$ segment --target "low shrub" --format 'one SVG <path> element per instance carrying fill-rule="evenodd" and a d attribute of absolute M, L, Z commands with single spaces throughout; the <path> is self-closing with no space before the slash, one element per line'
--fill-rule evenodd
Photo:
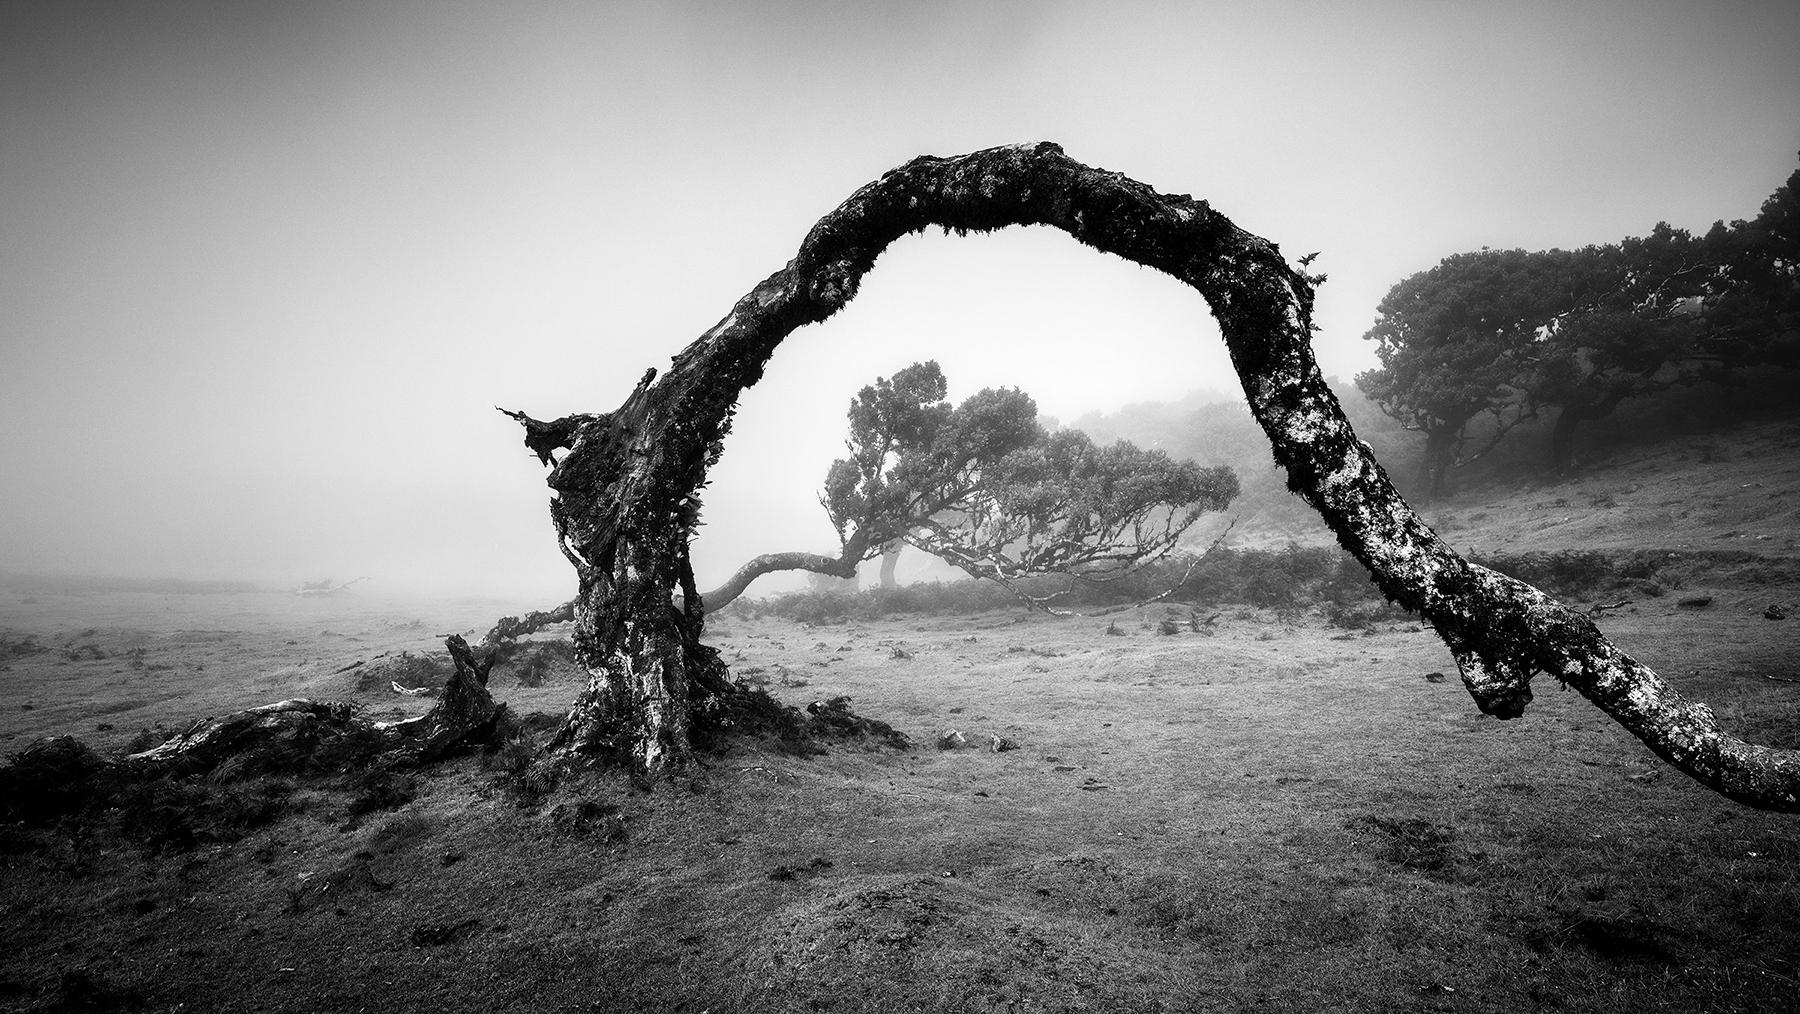
<path fill-rule="evenodd" d="M 1602 552 L 1587 550 L 1563 550 L 1552 552 L 1535 552 L 1516 554 L 1471 555 L 1471 561 L 1555 594 L 1576 595 L 1592 591 L 1620 577 L 1615 561 Z"/>
<path fill-rule="evenodd" d="M 110 775 L 105 761 L 93 750 L 72 737 L 60 736 L 34 742 L 12 757 L 9 763 L 0 767 L 0 820 L 45 823 L 86 808 L 110 789 Z"/>

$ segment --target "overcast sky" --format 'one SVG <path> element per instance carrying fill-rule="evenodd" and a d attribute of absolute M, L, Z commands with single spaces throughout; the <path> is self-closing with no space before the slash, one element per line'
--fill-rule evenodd
<path fill-rule="evenodd" d="M 1295 257 L 1320 249 L 1319 359 L 1345 382 L 1372 361 L 1361 337 L 1388 286 L 1452 253 L 1484 246 L 1541 248 L 1613 240 L 1665 220 L 1691 228 L 1749 216 L 1794 168 L 1800 125 L 1800 3 L 1760 3 L 851 3 L 594 4 L 14 2 L 0 13 L 0 570 L 289 581 L 368 574 L 382 587 L 494 592 L 547 600 L 573 587 L 548 525 L 543 474 L 495 403 L 543 417 L 615 408 L 647 366 L 661 366 L 792 253 L 810 225 L 860 185 L 910 157 L 1049 138 L 1080 160 L 1201 198 Z M 711 490 L 697 565 L 703 587 L 755 553 L 834 545 L 813 493 L 842 442 L 844 406 L 857 387 L 920 358 L 939 359 L 957 400 L 984 386 L 1020 385 L 1059 418 L 1235 384 L 1204 305 L 1192 291 L 1041 229 L 980 237 L 912 237 L 889 250 L 846 313 L 790 338 L 744 406 Z"/>

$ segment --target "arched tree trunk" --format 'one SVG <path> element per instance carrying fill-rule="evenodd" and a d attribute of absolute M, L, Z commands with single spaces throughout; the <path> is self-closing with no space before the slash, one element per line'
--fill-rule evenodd
<path fill-rule="evenodd" d="M 1052 143 L 995 148 L 950 158 L 921 156 L 864 187 L 812 228 L 794 259 L 740 300 L 727 316 L 681 353 L 654 387 L 649 374 L 618 411 L 541 423 L 521 416 L 527 444 L 548 462 L 566 448 L 549 475 L 558 540 L 579 575 L 576 648 L 591 677 L 567 717 L 559 740 L 568 747 L 619 749 L 652 775 L 688 759 L 691 723 L 706 718 L 712 696 L 732 692 L 716 654 L 698 643 L 702 622 L 687 556 L 706 468 L 715 460 L 736 402 L 787 333 L 840 310 L 889 242 L 932 225 L 966 233 L 1028 223 L 1054 226 L 1085 244 L 1166 273 L 1198 290 L 1216 316 L 1249 403 L 1294 491 L 1314 507 L 1389 597 L 1423 614 L 1451 648 L 1478 707 L 1501 718 L 1518 717 L 1530 699 L 1529 679 L 1542 669 L 1583 694 L 1670 762 L 1723 794 L 1757 806 L 1800 810 L 1800 753 L 1750 745 L 1723 733 L 1707 707 L 1688 701 L 1650 670 L 1612 646 L 1587 618 L 1523 583 L 1469 563 L 1444 544 L 1397 494 L 1370 449 L 1357 438 L 1314 361 L 1310 345 L 1313 279 L 1290 267 L 1275 245 L 1241 230 L 1205 203 L 1074 162 Z M 679 585 L 689 606 L 677 611 L 670 600 Z"/>

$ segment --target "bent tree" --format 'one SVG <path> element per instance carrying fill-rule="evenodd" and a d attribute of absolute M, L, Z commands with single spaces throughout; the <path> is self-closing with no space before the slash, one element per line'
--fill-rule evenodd
<path fill-rule="evenodd" d="M 974 578 L 996 581 L 1032 608 L 1046 608 L 1051 596 L 1035 596 L 1019 582 L 1032 576 L 1065 575 L 1071 582 L 1101 583 L 1127 577 L 1173 552 L 1186 531 L 1208 511 L 1223 510 L 1239 490 L 1235 473 L 1227 466 L 1207 468 L 1123 441 L 1101 448 L 1079 430 L 1048 431 L 1038 424 L 1036 402 L 1018 388 L 982 390 L 953 408 L 944 398 L 946 381 L 936 361 L 915 363 L 862 389 L 850 404 L 848 456 L 830 464 L 820 499 L 842 547 L 837 557 L 795 551 L 760 555 L 739 568 L 721 587 L 702 596 L 708 614 L 736 600 L 758 576 L 794 568 L 845 578 L 855 576 L 857 565 L 902 542 L 955 565 Z"/>
<path fill-rule="evenodd" d="M 1161 271 L 1197 290 L 1218 322 L 1251 407 L 1294 491 L 1315 508 L 1388 597 L 1423 615 L 1450 648 L 1479 709 L 1500 718 L 1517 718 L 1531 699 L 1530 680 L 1544 671 L 1581 693 L 1668 761 L 1720 793 L 1757 807 L 1800 811 L 1800 752 L 1751 745 L 1724 732 L 1707 706 L 1689 701 L 1651 670 L 1611 644 L 1588 618 L 1535 588 L 1462 559 L 1400 498 L 1367 445 L 1358 440 L 1317 366 L 1310 345 L 1314 279 L 1288 264 L 1275 245 L 1241 229 L 1200 199 L 1162 194 L 1136 180 L 1074 162 L 1054 143 L 989 148 L 957 157 L 920 156 L 865 186 L 814 226 L 791 261 L 758 285 L 675 359 L 660 381 L 648 372 L 618 410 L 541 422 L 519 414 L 527 444 L 550 467 L 551 511 L 560 546 L 577 573 L 575 652 L 590 675 L 557 736 L 563 750 L 616 750 L 649 775 L 683 765 L 691 756 L 691 733 L 734 692 L 718 654 L 699 642 L 704 618 L 688 557 L 707 469 L 718 457 L 737 401 L 785 337 L 799 326 L 824 320 L 848 303 L 879 254 L 897 238 L 935 225 L 962 233 L 1033 224 L 1053 226 L 1086 245 Z"/>

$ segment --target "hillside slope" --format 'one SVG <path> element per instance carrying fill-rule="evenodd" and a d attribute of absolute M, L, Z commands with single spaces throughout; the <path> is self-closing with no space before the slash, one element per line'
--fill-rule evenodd
<path fill-rule="evenodd" d="M 1438 532 L 1459 549 L 1495 553 L 1589 549 L 1608 551 L 1666 549 L 1690 552 L 1729 550 L 1779 557 L 1800 556 L 1800 421 L 1779 406 L 1762 405 L 1754 418 L 1729 423 L 1678 411 L 1625 415 L 1593 430 L 1582 470 L 1557 478 L 1541 470 L 1539 434 L 1525 429 L 1492 457 L 1456 474 L 1450 495 L 1429 503 L 1418 496 L 1410 483 L 1422 440 L 1399 429 L 1352 392 L 1344 403 L 1360 436 L 1370 444 L 1403 493 Z M 1268 446 L 1244 406 L 1224 403 L 1195 408 L 1180 404 L 1131 406 L 1109 416 L 1087 416 L 1072 424 L 1100 440 L 1128 439 L 1206 464 L 1229 464 L 1238 470 L 1244 492 L 1220 521 L 1195 530 L 1189 541 L 1204 547 L 1231 517 L 1236 520 L 1227 544 L 1240 548 L 1327 544 L 1334 540 L 1318 515 L 1285 488 L 1285 474 L 1269 462 Z"/>

